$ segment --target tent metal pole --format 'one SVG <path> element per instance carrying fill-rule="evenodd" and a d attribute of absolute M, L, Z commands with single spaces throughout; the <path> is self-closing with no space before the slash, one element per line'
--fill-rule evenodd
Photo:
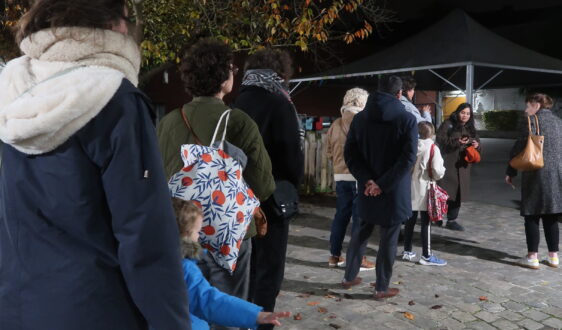
<path fill-rule="evenodd" d="M 428 69 L 429 71 L 441 79 L 445 82 L 447 83 L 456 89 L 460 91 L 462 91 L 462 89 L 454 84 L 444 77 L 439 74 L 433 70 L 432 69 Z"/>
<path fill-rule="evenodd" d="M 465 91 L 467 102 L 471 104 L 471 106 L 474 102 L 474 88 L 474 65 L 472 64 L 467 64 L 466 69 L 466 91 Z"/>
<path fill-rule="evenodd" d="M 442 92 L 438 90 L 437 95 L 436 105 L 435 122 L 435 127 L 437 127 L 442 123 L 442 119 L 444 114 L 443 112 L 444 112 L 442 105 Z"/>
<path fill-rule="evenodd" d="M 302 83 L 302 81 L 300 81 L 290 90 L 289 94 L 292 94 Z"/>
<path fill-rule="evenodd" d="M 483 89 L 488 84 L 498 76 L 502 73 L 504 72 L 504 70 L 500 70 L 489 79 L 476 89 L 477 90 Z"/>

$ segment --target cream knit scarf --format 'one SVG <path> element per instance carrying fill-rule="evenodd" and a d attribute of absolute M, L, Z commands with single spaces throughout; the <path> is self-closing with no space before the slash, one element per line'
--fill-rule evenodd
<path fill-rule="evenodd" d="M 140 65 L 140 53 L 137 45 L 131 37 L 110 30 L 68 27 L 42 30 L 28 37 L 21 42 L 20 47 L 24 55 L 8 63 L 0 75 L 0 139 L 26 154 L 41 154 L 51 151 L 62 144 L 98 114 L 107 105 L 125 78 L 137 85 Z"/>

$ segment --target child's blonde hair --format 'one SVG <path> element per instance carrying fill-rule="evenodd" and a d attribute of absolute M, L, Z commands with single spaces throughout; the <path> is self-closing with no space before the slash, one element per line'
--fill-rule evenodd
<path fill-rule="evenodd" d="M 172 203 L 173 207 L 176 217 L 177 224 L 181 235 L 186 235 L 190 236 L 193 232 L 195 223 L 198 217 L 202 217 L 203 215 L 202 211 L 196 204 L 190 201 L 183 200 L 172 196 Z"/>
<path fill-rule="evenodd" d="M 418 131 L 420 139 L 425 139 L 432 138 L 435 132 L 435 129 L 433 124 L 429 122 L 425 121 L 423 121 L 418 124 Z"/>

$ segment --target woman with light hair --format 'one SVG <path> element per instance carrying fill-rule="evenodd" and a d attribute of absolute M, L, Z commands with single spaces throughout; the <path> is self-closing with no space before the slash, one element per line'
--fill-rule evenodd
<path fill-rule="evenodd" d="M 345 163 L 344 156 L 344 148 L 348 131 L 354 116 L 361 111 L 365 107 L 369 95 L 366 90 L 359 88 L 354 88 L 347 91 L 344 97 L 341 111 L 342 117 L 334 121 L 327 134 L 327 156 L 333 161 L 334 174 L 334 178 L 336 182 L 336 198 L 337 196 L 336 213 L 332 223 L 330 239 L 330 248 L 329 267 L 343 267 L 345 264 L 345 260 L 341 255 L 342 245 L 349 222 L 353 218 L 352 230 L 359 229 L 359 220 L 356 213 L 355 201 L 357 194 L 357 185 L 356 180 L 351 174 Z M 374 263 L 368 261 L 364 258 L 361 265 L 361 270 L 369 270 L 375 268 Z"/>

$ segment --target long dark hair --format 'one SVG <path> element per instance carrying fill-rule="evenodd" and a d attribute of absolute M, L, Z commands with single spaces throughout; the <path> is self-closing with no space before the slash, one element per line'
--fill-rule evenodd
<path fill-rule="evenodd" d="M 43 29 L 65 27 L 80 27 L 109 29 L 112 22 L 116 22 L 125 15 L 124 11 L 126 4 L 126 0 L 37 0 L 25 15 L 20 19 L 16 33 L 16 41 L 19 43 L 28 36 Z"/>
<path fill-rule="evenodd" d="M 475 126 L 474 115 L 472 106 L 468 103 L 461 103 L 457 108 L 451 115 L 449 119 L 451 121 L 454 130 L 461 130 L 463 126 L 459 119 L 460 112 L 467 108 L 470 110 L 470 118 L 468 122 L 464 124 L 464 128 L 468 131 L 471 137 L 476 136 L 476 130 Z"/>

